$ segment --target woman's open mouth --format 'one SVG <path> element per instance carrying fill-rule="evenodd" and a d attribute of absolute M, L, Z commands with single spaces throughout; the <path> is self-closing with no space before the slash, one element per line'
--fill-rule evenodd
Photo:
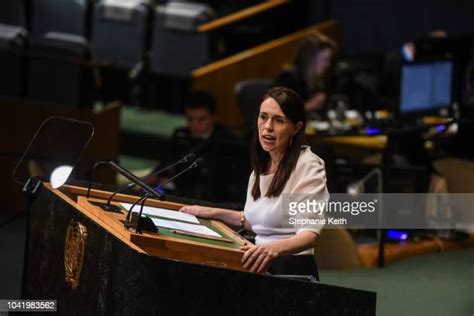
<path fill-rule="evenodd" d="M 271 135 L 263 135 L 262 138 L 263 141 L 268 144 L 274 143 L 276 141 L 276 137 L 275 137 Z"/>

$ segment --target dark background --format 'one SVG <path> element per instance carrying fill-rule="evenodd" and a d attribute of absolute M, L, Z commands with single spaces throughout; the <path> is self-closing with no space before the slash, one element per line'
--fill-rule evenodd
<path fill-rule="evenodd" d="M 388 50 L 398 50 L 403 43 L 416 37 L 434 30 L 446 30 L 449 35 L 474 33 L 474 1 L 470 0 L 320 0 L 311 2 L 311 24 L 330 18 L 339 20 L 342 27 L 342 50 L 346 56 L 367 53 L 378 53 Z"/>

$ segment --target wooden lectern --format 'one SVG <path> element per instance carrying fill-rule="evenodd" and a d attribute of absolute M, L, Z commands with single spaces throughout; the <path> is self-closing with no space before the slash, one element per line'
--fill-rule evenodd
<path fill-rule="evenodd" d="M 103 210 L 94 202 L 105 201 L 112 192 L 93 189 L 89 198 L 86 198 L 87 189 L 79 186 L 66 186 L 55 190 L 46 182 L 31 206 L 29 213 L 23 294 L 25 299 L 57 299 L 59 314 L 75 315 L 210 314 L 236 314 L 251 315 L 258 314 L 375 315 L 375 293 L 303 281 L 245 272 L 240 261 L 243 254 L 238 248 L 244 240 L 230 228 L 218 221 L 199 219 L 200 224 L 218 233 L 221 237 L 209 238 L 196 234 L 187 234 L 160 227 L 158 233 L 144 232 L 138 235 L 134 229 L 126 229 L 121 221 L 125 218 L 125 210 L 116 213 Z M 174 210 L 181 208 L 179 203 L 148 200 L 147 205 Z M 112 203 L 136 201 L 137 196 L 118 194 Z"/>

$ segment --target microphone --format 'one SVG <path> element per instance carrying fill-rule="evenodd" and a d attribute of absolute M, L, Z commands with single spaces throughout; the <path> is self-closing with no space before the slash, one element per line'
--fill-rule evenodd
<path fill-rule="evenodd" d="M 201 165 L 204 160 L 204 158 L 197 158 L 197 159 L 193 161 L 193 163 L 188 166 L 188 167 L 182 170 L 178 173 L 172 177 L 168 179 L 164 182 L 159 185 L 160 186 L 155 187 L 155 189 L 162 187 L 175 179 L 179 177 L 183 174 L 194 168 L 196 168 Z"/>
<path fill-rule="evenodd" d="M 89 178 L 89 182 L 87 194 L 87 198 L 89 198 L 94 172 L 97 167 L 103 165 L 108 165 L 128 179 L 134 184 L 139 186 L 143 189 L 149 194 L 161 200 L 164 200 L 164 195 L 160 193 L 155 191 L 152 187 L 145 183 L 131 172 L 113 161 L 98 161 L 93 167 Z M 120 212 L 120 210 L 113 209 L 109 207 L 105 207 L 100 203 L 92 203 L 104 208 L 107 211 L 116 212 Z"/>
<path fill-rule="evenodd" d="M 205 160 L 202 158 L 197 158 L 194 162 L 184 169 L 172 177 L 168 179 L 162 183 L 158 186 L 156 188 L 162 187 L 163 186 L 174 180 L 190 170 L 198 167 Z M 130 218 L 130 215 L 132 211 L 136 204 L 140 203 L 143 199 L 150 197 L 151 197 L 151 194 L 147 193 L 132 204 L 127 215 L 127 220 L 131 219 Z M 163 197 L 164 200 L 164 194 L 161 194 Z"/>
<path fill-rule="evenodd" d="M 152 196 L 150 193 L 148 193 L 138 199 L 133 203 L 128 212 L 125 220 L 121 220 L 125 228 L 135 227 L 135 232 L 141 234 L 143 230 L 153 232 L 158 232 L 157 228 L 149 217 L 142 218 L 142 214 L 144 206 L 146 200 Z M 141 201 L 141 208 L 137 216 L 136 213 L 132 213 L 132 209 Z"/>
<path fill-rule="evenodd" d="M 148 230 L 149 222 L 144 225 L 141 224 L 143 207 L 146 200 L 154 194 L 148 193 L 138 199 L 133 203 L 128 212 L 126 217 L 126 221 L 123 221 L 125 227 L 129 228 L 133 226 L 133 223 L 130 222 L 133 208 L 139 203 L 142 203 L 135 227 L 136 232 L 141 233 L 141 230 Z M 179 177 L 190 170 L 196 168 L 200 166 L 204 160 L 203 158 L 197 158 L 193 163 L 169 179 L 163 182 L 159 187 L 163 186 L 168 183 Z M 152 220 L 150 218 L 146 217 L 148 220 L 145 219 L 146 223 Z M 141 227 L 145 225 L 146 227 Z M 163 197 L 164 200 L 164 194 Z"/>
<path fill-rule="evenodd" d="M 183 157 L 182 159 L 167 166 L 150 174 L 144 178 L 143 177 L 143 181 L 145 181 L 164 172 L 169 170 L 174 167 L 181 164 L 187 163 L 195 159 L 196 155 L 194 153 L 190 153 Z M 106 204 L 104 208 L 109 209 L 111 208 L 111 202 L 114 196 L 120 192 L 122 192 L 127 189 L 131 188 L 136 185 L 133 181 L 129 183 L 120 187 L 113 192 L 108 199 Z"/>
<path fill-rule="evenodd" d="M 196 154 L 192 153 L 189 153 L 180 160 L 165 167 L 157 171 L 150 174 L 144 178 L 144 182 L 154 176 L 156 176 L 163 173 L 164 172 L 169 170 L 178 165 L 190 162 L 196 159 Z"/>

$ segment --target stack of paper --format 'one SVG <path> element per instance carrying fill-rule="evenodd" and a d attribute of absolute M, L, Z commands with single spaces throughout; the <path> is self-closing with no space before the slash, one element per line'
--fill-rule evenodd
<path fill-rule="evenodd" d="M 221 235 L 205 226 L 199 224 L 199 220 L 194 215 L 172 210 L 161 208 L 156 207 L 144 206 L 142 213 L 153 217 L 150 217 L 156 226 L 181 231 L 197 234 L 216 237 L 222 237 Z M 126 203 L 120 203 L 125 209 L 129 210 L 132 204 Z M 136 205 L 133 210 L 133 212 L 139 212 L 141 205 Z M 156 217 L 167 218 L 169 220 L 154 218 Z"/>

